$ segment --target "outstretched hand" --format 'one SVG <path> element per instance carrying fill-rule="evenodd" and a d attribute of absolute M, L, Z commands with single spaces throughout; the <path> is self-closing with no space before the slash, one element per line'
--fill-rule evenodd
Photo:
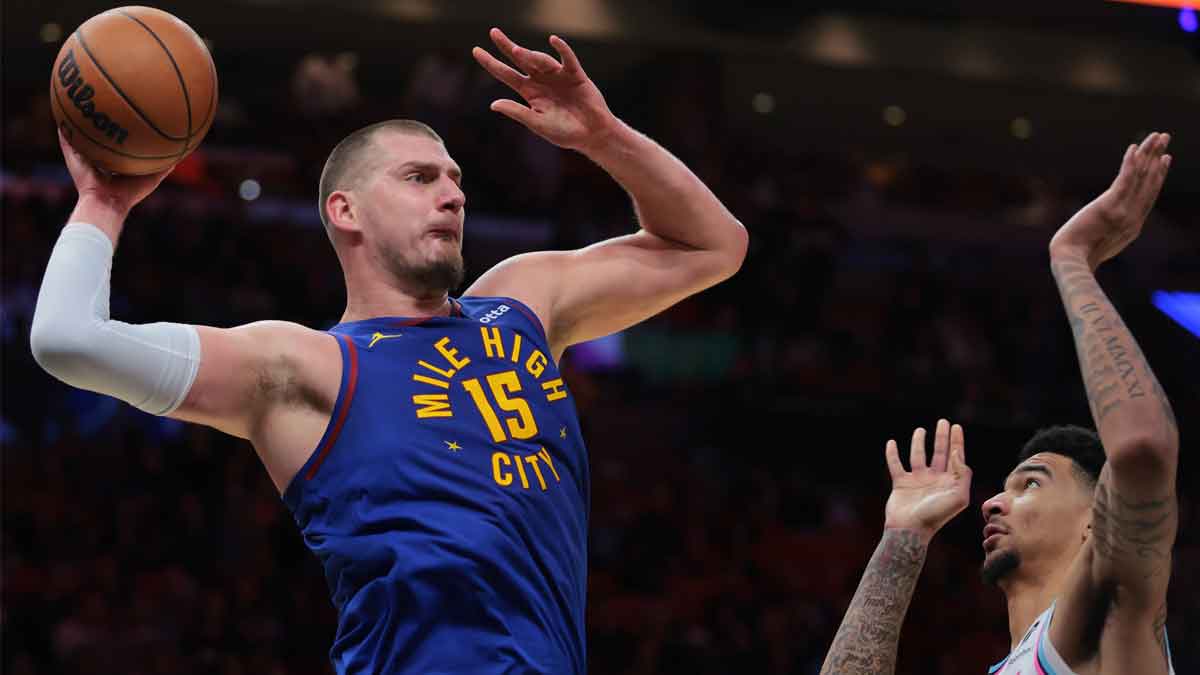
<path fill-rule="evenodd" d="M 1166 152 L 1170 139 L 1167 133 L 1151 133 L 1138 145 L 1131 145 L 1127 148 L 1119 174 L 1107 190 L 1075 214 L 1052 238 L 1050 248 L 1052 255 L 1066 255 L 1084 258 L 1093 271 L 1103 262 L 1115 256 L 1138 237 L 1149 213 L 1164 183 L 1172 158 Z"/>
<path fill-rule="evenodd" d="M 915 529 L 928 540 L 950 520 L 968 505 L 972 472 L 965 462 L 965 446 L 962 427 L 942 419 L 937 422 L 932 460 L 927 463 L 925 450 L 926 430 L 918 427 L 913 433 L 910 451 L 910 470 L 906 471 L 901 462 L 896 442 L 890 439 L 886 445 L 885 454 L 893 487 L 885 509 L 885 529 Z"/>
<path fill-rule="evenodd" d="M 95 167 L 69 143 L 60 128 L 58 132 L 60 146 L 68 169 L 75 185 L 81 201 L 89 198 L 94 199 L 117 212 L 126 213 L 153 192 L 173 168 L 155 174 L 140 176 L 125 176 L 106 173 Z"/>
<path fill-rule="evenodd" d="M 490 106 L 492 110 L 508 116 L 557 146 L 585 152 L 602 141 L 614 128 L 616 121 L 599 90 L 586 74 L 572 49 L 560 38 L 552 36 L 548 39 L 562 61 L 543 52 L 530 50 L 516 44 L 497 28 L 490 30 L 490 37 L 502 54 L 515 64 L 515 68 L 499 60 L 480 47 L 474 47 L 472 54 L 482 67 L 498 80 L 507 85 L 520 95 L 528 105 L 508 99 L 495 100 Z"/>

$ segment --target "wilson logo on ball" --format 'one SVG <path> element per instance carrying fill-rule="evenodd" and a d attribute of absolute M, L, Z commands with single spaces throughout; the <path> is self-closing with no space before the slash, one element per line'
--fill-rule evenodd
<path fill-rule="evenodd" d="M 72 50 L 67 50 L 57 71 L 59 82 L 74 106 L 86 119 L 90 119 L 95 128 L 111 139 L 115 139 L 118 144 L 123 144 L 129 132 L 104 113 L 95 111 L 95 105 L 91 100 L 95 94 L 94 89 L 83 80 Z"/>

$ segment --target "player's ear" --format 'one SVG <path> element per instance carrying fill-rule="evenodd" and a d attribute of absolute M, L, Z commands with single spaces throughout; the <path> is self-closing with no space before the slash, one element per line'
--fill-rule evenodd
<path fill-rule="evenodd" d="M 328 221 L 333 229 L 345 232 L 361 232 L 361 226 L 357 218 L 357 212 L 352 193 L 348 191 L 333 191 L 329 196 L 323 206 L 325 210 Z"/>

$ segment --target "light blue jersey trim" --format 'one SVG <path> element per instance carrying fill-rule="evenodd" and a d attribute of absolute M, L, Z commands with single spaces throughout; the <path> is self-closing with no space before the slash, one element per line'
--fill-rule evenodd
<path fill-rule="evenodd" d="M 1046 675 L 1057 675 L 1057 671 L 1050 665 L 1050 660 L 1046 657 L 1045 650 L 1045 644 L 1048 639 L 1050 624 L 1048 619 L 1046 623 L 1042 628 L 1042 631 L 1039 635 L 1038 639 L 1036 660 L 1039 670 L 1043 671 Z"/>
<path fill-rule="evenodd" d="M 1168 667 L 1170 675 L 1174 675 L 1173 659 L 1172 659 L 1169 639 L 1165 625 L 1163 634 L 1164 640 L 1164 648 L 1168 661 Z"/>

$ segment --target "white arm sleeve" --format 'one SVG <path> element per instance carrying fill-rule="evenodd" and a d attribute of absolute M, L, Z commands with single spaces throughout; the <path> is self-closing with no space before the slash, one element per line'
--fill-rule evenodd
<path fill-rule="evenodd" d="M 31 328 L 31 347 L 36 362 L 51 375 L 75 387 L 113 396 L 155 416 L 173 412 L 184 400 L 195 379 L 200 363 L 200 341 L 195 326 L 172 323 L 133 325 L 109 319 L 110 274 L 113 256 L 113 245 L 104 233 L 91 224 L 71 223 L 64 228 L 52 252 L 39 294 Z"/>

